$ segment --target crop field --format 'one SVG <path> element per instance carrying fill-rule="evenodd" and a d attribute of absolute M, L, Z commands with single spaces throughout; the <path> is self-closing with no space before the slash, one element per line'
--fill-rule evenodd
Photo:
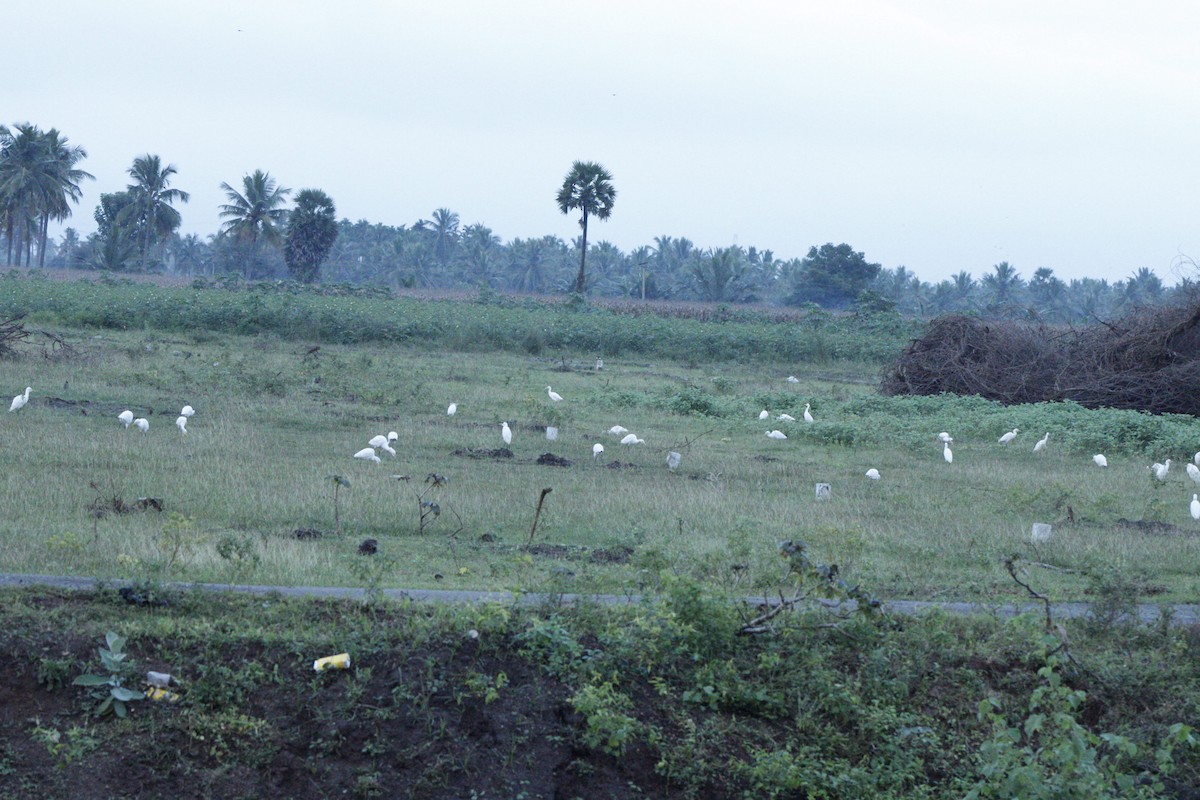
<path fill-rule="evenodd" d="M 0 362 L 6 399 L 31 385 L 31 402 L 17 412 L 1 411 L 0 567 L 3 571 L 162 581 L 626 593 L 654 590 L 668 573 L 697 578 L 717 592 L 761 594 L 781 587 L 780 541 L 802 539 L 818 561 L 839 564 L 843 578 L 880 598 L 1008 600 L 1023 596 L 1001 563 L 1012 554 L 1029 564 L 1038 587 L 1056 600 L 1086 600 L 1098 578 L 1115 574 L 1153 600 L 1188 602 L 1200 599 L 1200 525 L 1188 513 L 1195 485 L 1182 468 L 1200 446 L 1200 422 L 1050 403 L 1007 408 L 972 398 L 883 398 L 874 393 L 879 361 L 754 359 L 711 361 L 645 353 L 542 346 L 534 353 L 476 340 L 471 352 L 412 342 L 333 344 L 296 335 L 66 325 L 46 311 L 29 325 L 60 335 L 67 345 Z M 380 464 L 352 458 L 373 436 L 395 431 L 394 457 L 380 450 Z M 147 434 L 117 420 L 125 408 L 150 422 Z M 1054 525 L 1050 540 L 1033 544 L 1029 529 L 1035 521 Z M 1146 466 L 1172 458 L 1166 481 L 1155 481 Z M 183 434 L 174 423 L 184 403 L 197 409 Z M 644 444 L 621 445 L 614 424 L 635 433 Z M 952 434 L 953 464 L 944 460 L 941 431 Z M 830 483 L 830 499 L 817 500 L 815 484 Z M 1004 446 L 996 438 L 1015 427 L 1021 434 Z M 377 540 L 374 556 L 358 553 L 366 539 Z M 511 425 L 512 444 L 501 440 L 501 422 Z M 1032 445 L 1048 431 L 1048 446 L 1034 454 Z M 681 454 L 677 470 L 665 464 L 671 451 Z M 1107 455 L 1107 469 L 1092 464 L 1095 452 Z M 677 331 L 662 321 L 664 341 Z"/>

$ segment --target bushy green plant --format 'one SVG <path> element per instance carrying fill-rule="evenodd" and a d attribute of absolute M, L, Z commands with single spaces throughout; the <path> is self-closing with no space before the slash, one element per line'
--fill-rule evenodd
<path fill-rule="evenodd" d="M 110 630 L 105 636 L 106 646 L 98 648 L 102 669 L 108 674 L 84 674 L 75 678 L 73 685 L 87 687 L 89 696 L 96 702 L 92 712 L 96 717 L 112 713 L 121 718 L 127 717 L 127 703 L 145 699 L 144 693 L 138 690 L 127 688 L 123 683 L 131 678 L 132 668 L 124 651 L 126 640 Z"/>

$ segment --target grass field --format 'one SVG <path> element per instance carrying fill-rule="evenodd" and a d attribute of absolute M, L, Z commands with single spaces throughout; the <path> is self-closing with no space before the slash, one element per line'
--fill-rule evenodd
<path fill-rule="evenodd" d="M 1010 553 L 1057 569 L 1033 568 L 1037 585 L 1057 600 L 1083 599 L 1113 575 L 1155 600 L 1200 600 L 1200 527 L 1187 512 L 1194 485 L 1179 463 L 1200 448 L 1200 422 L 1056 404 L 1007 408 L 969 398 L 881 398 L 873 392 L 878 365 L 849 362 L 692 364 L 640 355 L 606 357 L 603 371 L 594 369 L 595 352 L 510 353 L 429 351 L 414 345 L 331 345 L 262 336 L 59 328 L 72 351 L 0 362 L 5 398 L 31 385 L 32 402 L 16 413 L 0 412 L 0 449 L 6 464 L 0 487 L 0 570 L 134 579 L 620 593 L 655 588 L 668 572 L 696 577 L 717 591 L 759 593 L 780 585 L 779 541 L 802 538 L 818 560 L 839 564 L 846 578 L 885 598 L 1007 600 L 1020 593 L 1000 563 Z M 396 455 L 376 465 L 351 458 L 373 435 L 397 431 Z M 124 428 L 115 416 L 127 408 L 151 421 L 148 435 Z M 624 446 L 606 430 L 617 423 L 645 438 L 645 445 Z M 500 422 L 513 426 L 512 458 L 480 454 L 501 448 Z M 1028 540 L 1032 522 L 1054 523 L 1054 537 L 1036 547 Z M 1175 463 L 1165 483 L 1151 480 L 1146 465 L 1171 456 Z M 184 437 L 173 423 L 185 402 L 197 409 Z M 953 434 L 954 463 L 946 464 L 936 434 Z M 420 501 L 436 502 L 442 512 L 419 525 Z M 356 548 L 369 537 L 380 543 L 376 557 L 359 556 Z M 996 437 L 1016 426 L 1023 432 L 1011 445 L 997 445 Z M 536 463 L 545 453 L 570 460 L 569 468 Z M 532 535 L 535 508 L 543 489 L 552 487 Z M 832 484 L 831 500 L 815 500 L 817 482 Z M 138 498 L 161 500 L 162 510 L 138 510 Z M 664 464 L 670 449 L 683 455 L 677 472 Z M 1033 442 L 1049 430 L 1049 447 L 1034 455 Z M 339 490 L 335 523 L 334 474 L 350 482 Z M 1090 463 L 1096 451 L 1108 455 L 1108 470 Z M 319 539 L 297 539 L 297 528 L 319 531 Z M 777 427 L 790 438 L 775 442 L 763 434 Z M 816 422 L 802 422 L 804 404 L 810 402 Z M 557 441 L 545 440 L 546 425 L 560 429 Z M 446 477 L 441 487 L 426 483 L 430 473 Z M 863 477 L 871 466 L 883 475 L 878 482 Z M 548 383 L 566 399 L 551 403 Z M 802 421 L 775 421 L 781 412 Z M 593 460 L 596 441 L 607 449 Z"/>

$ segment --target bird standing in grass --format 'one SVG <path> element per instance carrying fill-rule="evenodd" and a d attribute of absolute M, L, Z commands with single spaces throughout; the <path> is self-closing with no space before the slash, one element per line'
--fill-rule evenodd
<path fill-rule="evenodd" d="M 1166 459 L 1165 463 L 1154 463 L 1149 468 L 1155 478 L 1160 481 L 1165 481 L 1168 474 L 1171 461 L 1170 459 Z"/>
<path fill-rule="evenodd" d="M 773 439 L 778 440 L 786 440 L 787 438 L 786 434 L 778 430 L 774 430 L 766 432 L 766 436 Z"/>
<path fill-rule="evenodd" d="M 1033 448 L 1033 452 L 1039 452 L 1043 450 L 1046 446 L 1048 442 L 1049 436 L 1049 432 L 1047 432 L 1044 437 L 1037 442 Z"/>
<path fill-rule="evenodd" d="M 767 420 L 770 416 L 769 412 L 764 408 L 759 415 L 759 420 Z"/>
<path fill-rule="evenodd" d="M 810 423 L 814 422 L 814 418 L 810 411 L 810 404 L 806 403 L 803 415 L 804 419 L 806 423 Z"/>
<path fill-rule="evenodd" d="M 187 433 L 186 425 L 188 420 L 187 416 L 181 414 L 176 420 L 176 425 L 180 430 L 182 435 L 186 435 Z"/>
<path fill-rule="evenodd" d="M 503 440 L 506 445 L 511 444 L 512 440 L 512 432 L 507 422 L 502 422 L 502 430 L 501 432 Z"/>
<path fill-rule="evenodd" d="M 592 448 L 593 456 L 594 460 L 598 460 L 599 456 L 604 453 L 604 446 L 599 443 L 595 443 Z"/>
<path fill-rule="evenodd" d="M 794 422 L 797 420 L 793 417 L 785 413 L 783 413 L 777 416 L 777 421 Z"/>
<path fill-rule="evenodd" d="M 1106 457 L 1102 454 L 1095 454 L 1092 459 L 1095 464 L 1100 467 L 1107 467 L 1108 463 Z"/>
<path fill-rule="evenodd" d="M 374 449 L 370 447 L 366 447 L 355 453 L 353 457 L 356 459 L 367 461 L 371 461 L 375 463 L 380 463 L 381 459 L 376 453 Z"/>
<path fill-rule="evenodd" d="M 944 444 L 948 444 L 953 442 L 953 439 L 948 432 L 943 431 L 938 434 L 937 438 Z"/>
<path fill-rule="evenodd" d="M 866 471 L 865 476 L 866 477 L 871 480 L 879 480 L 881 476 L 878 470 L 874 468 L 872 468 Z"/>
<path fill-rule="evenodd" d="M 446 412 L 447 416 L 454 416 L 457 411 L 457 403 L 451 403 L 447 408 Z"/>
<path fill-rule="evenodd" d="M 1186 472 L 1191 479 L 1197 483 L 1200 483 L 1200 469 L 1194 463 L 1188 463 L 1186 466 Z"/>
<path fill-rule="evenodd" d="M 1004 434 L 999 438 L 998 442 L 1002 444 L 1006 444 L 1012 441 L 1016 437 L 1019 432 L 1019 428 L 1014 428 L 1013 430 Z"/>
<path fill-rule="evenodd" d="M 127 409 L 119 414 L 117 418 L 123 423 L 126 430 L 133 423 L 134 419 L 133 413 Z"/>
<path fill-rule="evenodd" d="M 563 397 L 558 393 L 553 391 L 549 385 L 546 387 L 549 398 L 556 403 L 562 401 Z"/>
<path fill-rule="evenodd" d="M 23 407 L 28 403 L 31 390 L 31 387 L 26 386 L 23 394 L 16 395 L 12 400 L 9 411 L 11 412 L 16 411 Z"/>
<path fill-rule="evenodd" d="M 613 435 L 622 435 L 628 433 L 628 429 L 622 426 L 618 425 L 613 425 L 607 432 Z"/>
<path fill-rule="evenodd" d="M 952 464 L 953 460 L 953 454 L 951 449 L 948 443 L 944 443 L 944 448 L 943 455 L 946 462 Z"/>
<path fill-rule="evenodd" d="M 1193 519 L 1200 521 L 1200 496 L 1194 493 L 1193 498 L 1190 504 L 1190 512 Z"/>
<path fill-rule="evenodd" d="M 180 412 L 182 416 L 186 418 L 190 418 L 196 414 L 195 410 L 191 405 L 185 404 Z"/>
<path fill-rule="evenodd" d="M 638 437 L 633 433 L 629 433 L 621 439 L 621 444 L 625 445 L 642 444 L 644 443 L 644 439 Z"/>
<path fill-rule="evenodd" d="M 396 454 L 395 450 L 390 445 L 390 439 L 384 435 L 377 435 L 369 440 L 368 445 L 373 448 L 381 449 L 389 453 L 393 458 Z"/>
<path fill-rule="evenodd" d="M 138 418 L 133 421 L 133 425 L 138 428 L 138 430 L 145 434 L 148 432 L 149 424 L 148 420 L 144 418 Z"/>
<path fill-rule="evenodd" d="M 788 383 L 796 384 L 800 382 L 799 379 L 794 376 L 788 376 L 788 378 L 786 379 Z"/>

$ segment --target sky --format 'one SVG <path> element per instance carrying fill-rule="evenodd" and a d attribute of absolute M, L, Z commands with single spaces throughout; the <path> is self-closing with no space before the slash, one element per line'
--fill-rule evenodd
<path fill-rule="evenodd" d="M 1005 260 L 1027 278 L 1044 265 L 1061 277 L 1122 279 L 1147 266 L 1169 283 L 1200 273 L 1189 259 L 1200 259 L 1200 4 L 1189 2 L 863 0 L 574 2 L 570 0 L 378 2 L 287 0 L 59 0 L 11 5 L 5 12 L 0 122 L 55 127 L 89 153 L 80 166 L 94 175 L 68 225 L 90 234 L 100 193 L 124 190 L 133 158 L 151 152 L 177 168 L 173 186 L 189 192 L 181 232 L 207 236 L 219 230 L 223 181 L 240 189 L 242 177 L 260 168 L 290 189 L 319 188 L 333 197 L 340 218 L 406 226 L 444 206 L 466 224 L 483 223 L 504 241 L 548 235 L 578 237 L 577 214 L 561 215 L 553 199 L 573 161 L 598 161 L 612 173 L 617 195 L 611 218 L 589 225 L 589 242 L 608 241 L 627 252 L 660 236 L 686 237 L 699 247 L 754 246 L 784 259 L 803 257 L 813 245 L 846 243 L 887 268 L 903 266 L 932 283 L 964 270 L 978 277 Z"/>

